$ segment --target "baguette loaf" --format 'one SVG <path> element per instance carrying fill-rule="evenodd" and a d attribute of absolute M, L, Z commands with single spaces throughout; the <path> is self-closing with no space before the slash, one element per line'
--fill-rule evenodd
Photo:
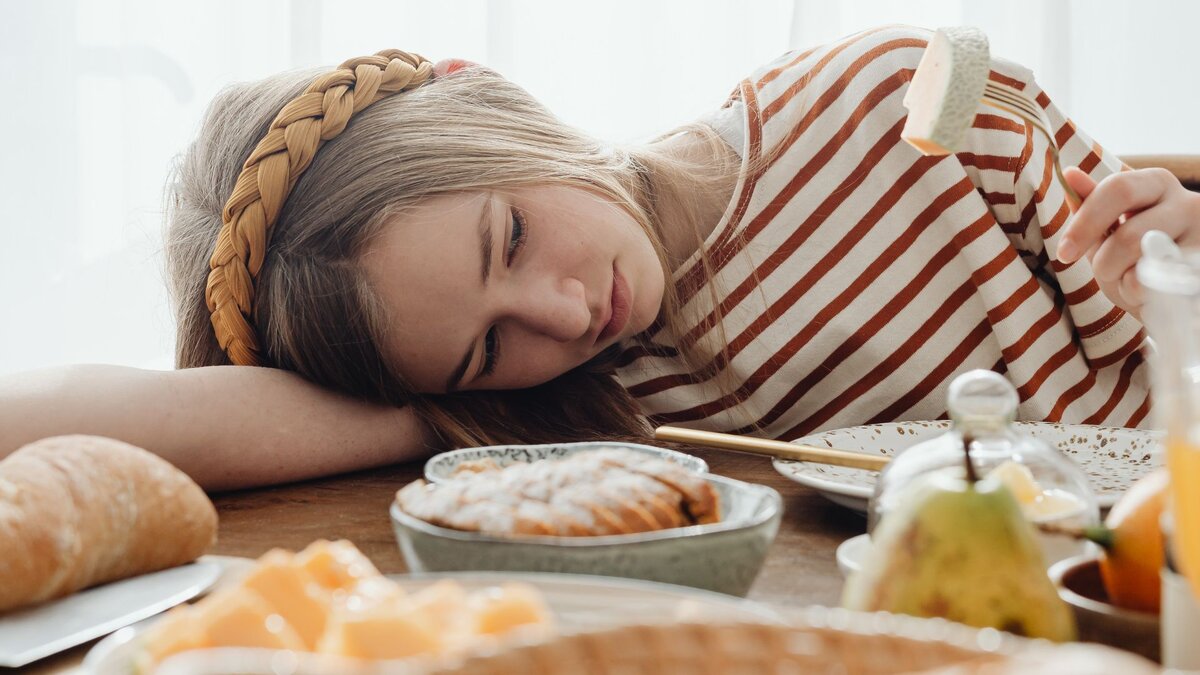
<path fill-rule="evenodd" d="M 65 596 L 90 586 L 183 564 L 199 556 L 216 541 L 217 511 L 199 486 L 168 462 L 140 448 L 109 438 L 76 435 L 48 438 L 26 445 L 0 462 L 0 612 Z"/>

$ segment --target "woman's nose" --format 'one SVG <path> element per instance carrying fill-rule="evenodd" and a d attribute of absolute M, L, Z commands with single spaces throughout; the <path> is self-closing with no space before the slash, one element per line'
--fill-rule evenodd
<path fill-rule="evenodd" d="M 559 342 L 571 342 L 585 336 L 591 328 L 592 314 L 587 302 L 585 286 L 578 280 L 567 276 L 530 289 L 512 303 L 512 317 L 523 323 L 528 330 L 545 335 Z"/>

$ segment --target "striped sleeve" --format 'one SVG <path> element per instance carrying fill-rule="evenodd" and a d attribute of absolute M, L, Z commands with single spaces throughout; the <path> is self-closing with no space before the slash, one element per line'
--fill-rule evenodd
<path fill-rule="evenodd" d="M 1056 246 L 1071 215 L 1065 193 L 1055 174 L 1051 144 L 1044 134 L 1012 114 L 981 105 L 974 127 L 968 135 L 969 150 L 958 156 L 994 216 L 1035 276 L 1051 286 L 1070 315 L 1087 360 L 1096 369 L 1122 361 L 1139 348 L 1145 337 L 1141 323 L 1113 303 L 1099 288 L 1090 262 L 1086 257 L 1065 266 L 1056 260 Z M 1123 168 L 1122 162 L 1077 128 L 1038 85 L 1028 68 L 994 57 L 992 79 L 1024 91 L 1046 111 L 1063 166 L 1077 166 L 1097 181 Z"/>

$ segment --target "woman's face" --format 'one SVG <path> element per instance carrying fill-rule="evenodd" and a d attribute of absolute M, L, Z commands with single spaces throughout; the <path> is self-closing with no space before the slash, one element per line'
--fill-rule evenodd
<path fill-rule="evenodd" d="M 657 316 L 667 281 L 650 240 L 628 213 L 596 192 L 573 186 L 546 185 L 511 189 L 450 194 L 429 198 L 414 208 L 390 219 L 363 258 L 369 281 L 385 305 L 391 322 L 383 348 L 388 359 L 419 392 L 522 388 L 545 382 L 583 363 L 617 341 L 647 329 Z"/>

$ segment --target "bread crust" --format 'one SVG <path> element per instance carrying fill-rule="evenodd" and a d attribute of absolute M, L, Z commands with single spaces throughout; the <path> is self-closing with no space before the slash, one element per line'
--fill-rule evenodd
<path fill-rule="evenodd" d="M 181 471 L 159 457 L 127 443 L 103 437 L 75 435 L 46 438 L 23 447 L 0 462 L 0 612 L 61 597 L 90 586 L 183 564 L 195 559 L 216 541 L 217 511 L 202 489 Z"/>

